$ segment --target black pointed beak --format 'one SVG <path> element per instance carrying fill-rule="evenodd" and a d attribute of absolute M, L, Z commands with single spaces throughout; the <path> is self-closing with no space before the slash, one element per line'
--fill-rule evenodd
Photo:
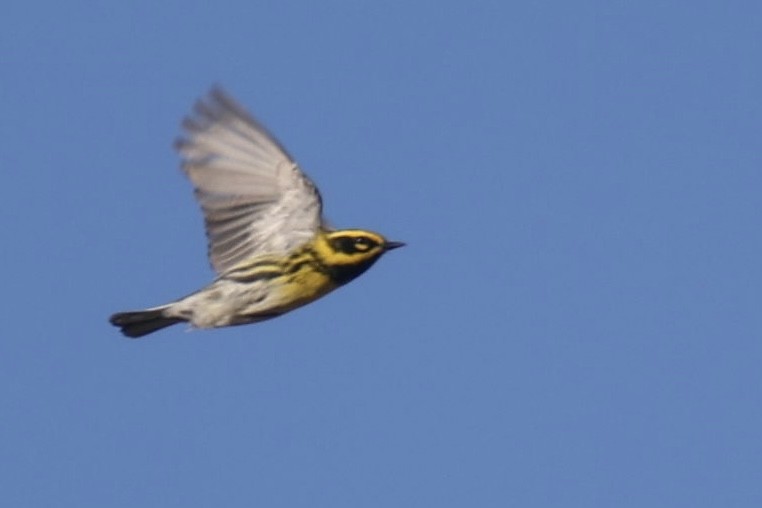
<path fill-rule="evenodd" d="M 406 245 L 404 242 L 391 241 L 387 241 L 384 246 L 384 250 L 387 251 L 402 247 Z"/>

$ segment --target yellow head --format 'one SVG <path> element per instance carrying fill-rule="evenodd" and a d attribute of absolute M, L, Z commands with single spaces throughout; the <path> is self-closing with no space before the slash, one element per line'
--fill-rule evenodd
<path fill-rule="evenodd" d="M 349 229 L 334 231 L 323 231 L 314 245 L 316 255 L 327 269 L 334 283 L 341 285 L 345 284 L 363 273 L 369 268 L 387 251 L 404 246 L 404 243 L 386 240 L 383 236 L 373 232 L 364 230 Z"/>

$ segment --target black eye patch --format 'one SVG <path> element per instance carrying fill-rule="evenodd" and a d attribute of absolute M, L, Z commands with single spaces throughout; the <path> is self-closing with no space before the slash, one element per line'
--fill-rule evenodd
<path fill-rule="evenodd" d="M 347 237 L 339 237 L 332 240 L 332 244 L 337 251 L 349 254 L 366 252 L 379 245 L 372 239 L 365 237 L 345 236 Z"/>

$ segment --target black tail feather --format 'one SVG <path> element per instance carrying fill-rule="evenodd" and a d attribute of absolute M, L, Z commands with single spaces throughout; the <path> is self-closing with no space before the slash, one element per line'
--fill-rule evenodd
<path fill-rule="evenodd" d="M 185 320 L 175 317 L 168 317 L 164 316 L 164 308 L 147 310 L 117 313 L 111 316 L 109 320 L 113 325 L 120 327 L 123 334 L 128 337 L 133 338 L 138 338 Z"/>

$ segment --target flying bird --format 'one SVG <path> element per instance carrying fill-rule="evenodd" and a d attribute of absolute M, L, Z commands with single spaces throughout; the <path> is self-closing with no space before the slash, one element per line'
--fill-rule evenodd
<path fill-rule="evenodd" d="M 391 241 L 377 233 L 362 229 L 332 229 L 323 218 L 321 197 L 317 188 L 273 135 L 221 88 L 213 88 L 209 94 L 197 102 L 193 111 L 182 123 L 185 134 L 174 144 L 182 159 L 181 167 L 192 183 L 204 217 L 209 259 L 217 276 L 210 284 L 194 293 L 169 303 L 143 310 L 116 313 L 109 319 L 126 337 L 137 338 L 177 323 L 187 322 L 196 328 L 212 328 L 254 323 L 276 317 L 316 300 L 361 275 L 388 251 L 403 246 L 402 242 Z"/>

